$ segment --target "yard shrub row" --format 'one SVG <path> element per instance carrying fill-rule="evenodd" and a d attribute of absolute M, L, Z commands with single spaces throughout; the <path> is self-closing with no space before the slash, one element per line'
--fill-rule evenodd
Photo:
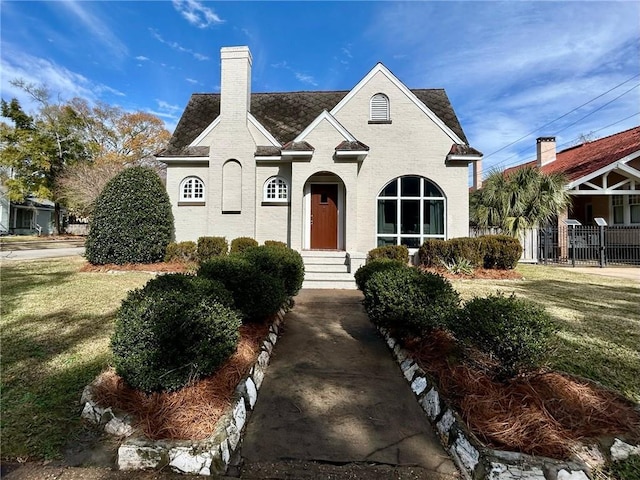
<path fill-rule="evenodd" d="M 490 359 L 498 378 L 508 378 L 542 365 L 549 350 L 554 328 L 551 318 L 544 308 L 529 300 L 498 294 L 483 298 L 474 298 L 461 306 L 459 296 L 449 281 L 439 275 L 424 271 L 396 260 L 376 259 L 359 268 L 355 275 L 357 285 L 364 295 L 364 305 L 369 317 L 374 324 L 391 329 L 397 338 L 426 337 L 435 329 L 444 329 L 452 333 L 469 354 L 478 350 Z"/>
<path fill-rule="evenodd" d="M 197 250 L 197 244 L 192 241 L 185 241 L 181 242 L 172 242 L 168 244 L 165 256 L 165 262 L 175 262 L 186 263 L 197 262 L 198 257 Z"/>
<path fill-rule="evenodd" d="M 484 235 L 486 236 L 456 238 L 448 240 L 440 240 L 434 239 L 426 240 L 419 250 L 420 263 L 427 267 L 439 267 L 454 264 L 463 259 L 469 261 L 473 266 L 494 269 L 514 269 L 522 253 L 521 243 L 516 238 L 504 235 Z"/>
<path fill-rule="evenodd" d="M 177 390 L 202 377 L 213 374 L 235 350 L 239 337 L 238 330 L 242 322 L 259 321 L 274 314 L 300 290 L 304 274 L 304 266 L 299 253 L 280 245 L 266 246 L 251 246 L 238 253 L 217 255 L 202 263 L 196 275 L 168 274 L 152 279 L 141 289 L 132 291 L 123 302 L 117 314 L 115 332 L 111 341 L 116 372 L 130 385 L 146 392 Z"/>

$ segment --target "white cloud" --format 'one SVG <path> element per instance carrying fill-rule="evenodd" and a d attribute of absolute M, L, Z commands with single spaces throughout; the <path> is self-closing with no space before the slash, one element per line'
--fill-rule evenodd
<path fill-rule="evenodd" d="M 295 72 L 295 76 L 300 82 L 308 84 L 313 86 L 317 86 L 318 84 L 315 80 L 313 76 L 299 72 Z"/>
<path fill-rule="evenodd" d="M 296 79 L 301 82 L 307 84 L 314 86 L 318 86 L 318 84 L 313 76 L 302 72 L 297 71 L 292 67 L 285 61 L 275 63 L 271 64 L 272 68 L 280 69 L 281 68 L 289 71 L 293 73 Z"/>
<path fill-rule="evenodd" d="M 212 25 L 216 25 L 224 22 L 214 11 L 195 0 L 173 0 L 173 6 L 189 23 L 199 28 L 206 28 Z"/>
<path fill-rule="evenodd" d="M 175 50 L 182 53 L 187 53 L 191 55 L 196 59 L 202 61 L 209 60 L 209 57 L 201 53 L 195 52 L 191 49 L 185 47 L 176 42 L 166 41 L 155 29 L 149 28 L 149 30 L 154 38 L 161 43 L 166 45 Z"/>
<path fill-rule="evenodd" d="M 150 59 L 148 57 L 140 55 L 141 56 L 136 56 L 135 59 L 141 61 L 149 61 Z"/>
<path fill-rule="evenodd" d="M 31 97 L 21 90 L 11 85 L 10 81 L 20 79 L 32 84 L 46 86 L 54 97 L 58 97 L 62 100 L 67 100 L 77 96 L 92 102 L 103 99 L 104 96 L 112 96 L 124 97 L 125 93 L 101 83 L 95 82 L 80 74 L 72 71 L 47 59 L 30 55 L 22 52 L 9 44 L 4 44 L 1 65 L 2 72 L 1 89 L 2 98 L 7 99 L 14 97 L 18 99 L 24 107 L 28 110 L 35 106 Z"/>
<path fill-rule="evenodd" d="M 181 109 L 182 108 L 176 105 L 173 105 L 166 101 L 158 99 L 156 99 L 156 102 L 158 106 L 158 108 L 165 112 L 171 113 L 176 114 L 174 113 L 180 112 Z"/>
<path fill-rule="evenodd" d="M 75 16 L 84 26 L 86 30 L 90 32 L 91 37 L 95 38 L 108 48 L 111 54 L 119 58 L 124 58 L 128 52 L 127 46 L 122 42 L 118 38 L 110 29 L 105 22 L 101 20 L 100 15 L 94 15 L 90 10 L 93 2 L 83 2 L 71 0 L 70 1 L 56 2 L 56 5 L 64 8 Z"/>
<path fill-rule="evenodd" d="M 185 80 L 190 83 L 196 85 L 196 84 L 200 84 L 201 83 L 197 80 L 190 78 L 186 78 Z"/>

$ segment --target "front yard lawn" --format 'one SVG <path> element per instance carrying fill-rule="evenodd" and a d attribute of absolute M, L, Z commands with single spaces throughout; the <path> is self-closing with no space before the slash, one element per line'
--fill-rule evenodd
<path fill-rule="evenodd" d="M 477 296 L 483 296 L 500 291 L 540 302 L 555 319 L 560 328 L 551 361 L 552 368 L 594 380 L 621 393 L 632 401 L 640 402 L 640 299 L 640 283 L 629 280 L 573 272 L 568 269 L 536 265 L 520 265 L 516 268 L 523 276 L 524 280 L 452 280 L 453 284 L 464 300 Z"/>
<path fill-rule="evenodd" d="M 84 387 L 110 362 L 109 339 L 113 329 L 114 314 L 126 292 L 143 285 L 151 276 L 147 274 L 134 272 L 118 274 L 78 273 L 85 261 L 79 257 L 36 261 L 6 261 L 2 263 L 1 287 L 0 336 L 2 349 L 1 406 L 1 450 L 3 459 L 59 458 L 66 443 L 80 434 L 82 430 L 80 418 L 80 395 Z"/>

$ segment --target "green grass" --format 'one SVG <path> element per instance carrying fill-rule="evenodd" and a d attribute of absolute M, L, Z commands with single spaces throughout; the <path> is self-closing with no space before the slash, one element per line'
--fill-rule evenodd
<path fill-rule="evenodd" d="M 82 433 L 80 396 L 83 389 L 110 362 L 109 339 L 112 332 L 115 312 L 127 291 L 142 285 L 150 278 L 150 274 L 136 273 L 115 274 L 99 273 L 82 273 L 78 271 L 84 262 L 80 257 L 50 260 L 3 262 L 1 274 L 1 316 L 0 320 L 2 355 L 0 445 L 3 459 L 59 458 L 66 443 Z"/>
<path fill-rule="evenodd" d="M 550 359 L 552 368 L 591 379 L 617 391 L 635 402 L 640 402 L 640 289 L 640 283 L 629 280 L 573 272 L 569 269 L 534 265 L 521 265 L 516 268 L 524 276 L 524 280 L 513 281 L 479 280 L 453 280 L 453 284 L 464 300 L 500 291 L 540 302 L 554 318 L 559 328 L 554 344 L 554 350 Z"/>

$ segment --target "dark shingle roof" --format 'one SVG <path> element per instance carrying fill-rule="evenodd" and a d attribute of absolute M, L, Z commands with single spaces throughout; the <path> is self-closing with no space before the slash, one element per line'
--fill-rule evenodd
<path fill-rule="evenodd" d="M 348 91 L 265 93 L 256 93 L 251 95 L 251 112 L 260 123 L 282 144 L 292 141 L 299 134 L 324 110 L 330 110 L 350 92 Z M 220 113 L 220 94 L 193 94 L 179 121 L 167 147 L 159 156 L 190 155 L 185 149 Z M 411 91 L 455 133 L 466 143 L 466 138 L 445 91 L 441 89 L 415 89 Z"/>
<path fill-rule="evenodd" d="M 338 151 L 369 151 L 369 147 L 365 144 L 359 141 L 347 141 L 345 140 L 338 145 L 335 150 Z"/>

